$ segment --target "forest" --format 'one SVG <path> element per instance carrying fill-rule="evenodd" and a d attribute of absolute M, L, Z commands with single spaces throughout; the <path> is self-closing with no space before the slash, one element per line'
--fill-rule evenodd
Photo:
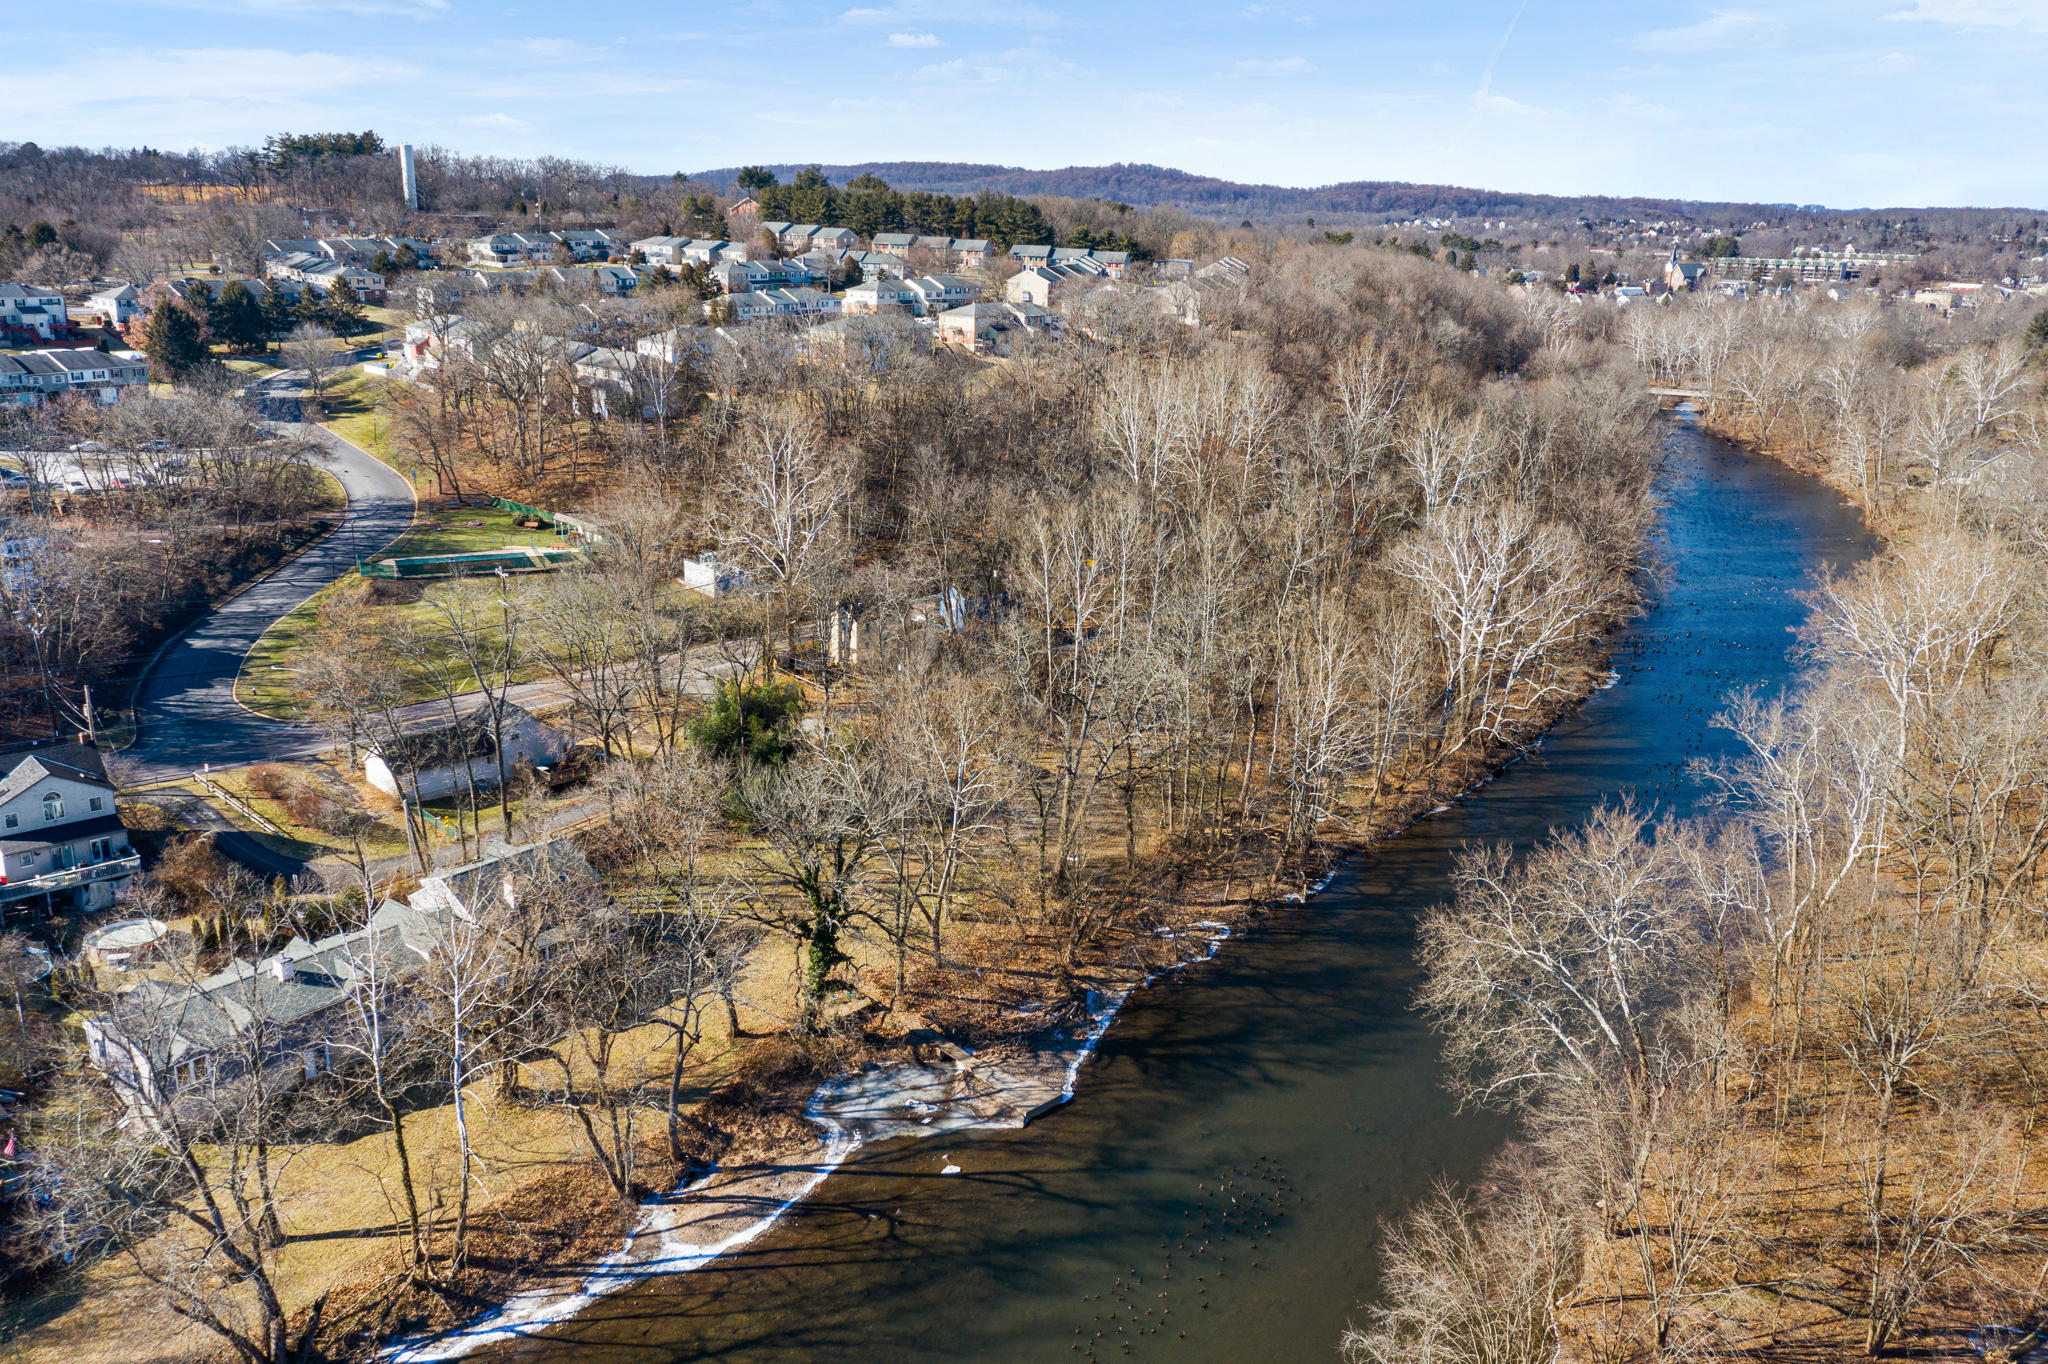
<path fill-rule="evenodd" d="M 2017 301 L 1947 323 L 1920 309 L 1801 301 L 1737 307 L 1706 301 L 1628 315 L 1620 338 L 1651 375 L 1711 391 L 1709 428 L 1825 477 L 1861 507 L 1886 540 L 1880 556 L 1814 586 L 1802 644 L 1809 677 L 1783 702 L 1733 695 L 1718 722 L 1739 739 L 1741 757 L 1710 773 L 1726 795 L 1720 811 L 1684 822 L 1621 803 L 1519 862 L 1475 848 L 1461 866 L 1457 897 L 1424 923 L 1424 1008 L 1442 1031 L 1465 1098 L 1516 1114 L 1523 1136 L 1473 1192 L 1444 1191 L 1387 1232 L 1388 1293 L 1345 1340 L 1350 1360 L 1795 1360 L 1960 1354 L 2019 1361 L 2048 1339 L 2040 1304 L 2043 916 L 2048 907 L 2044 633 L 2043 389 L 2036 309 Z"/>

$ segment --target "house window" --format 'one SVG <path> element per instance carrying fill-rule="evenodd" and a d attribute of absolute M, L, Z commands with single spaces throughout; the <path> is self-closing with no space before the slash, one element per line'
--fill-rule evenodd
<path fill-rule="evenodd" d="M 29 867 L 34 865 L 36 860 L 37 855 L 33 852 L 26 852 L 21 855 L 21 863 L 23 867 Z"/>
<path fill-rule="evenodd" d="M 61 793 L 53 791 L 45 794 L 43 798 L 43 817 L 47 821 L 63 818 L 64 812 L 64 803 Z"/>
<path fill-rule="evenodd" d="M 5 827 L 10 829 L 19 827 L 19 815 L 14 813 L 8 813 L 5 817 Z"/>
<path fill-rule="evenodd" d="M 89 809 L 94 812 L 100 812 L 103 808 L 103 799 L 97 796 L 89 797 Z"/>
<path fill-rule="evenodd" d="M 112 855 L 112 838 L 100 838 L 91 840 L 89 847 L 89 856 L 91 861 L 98 862 L 110 859 Z"/>

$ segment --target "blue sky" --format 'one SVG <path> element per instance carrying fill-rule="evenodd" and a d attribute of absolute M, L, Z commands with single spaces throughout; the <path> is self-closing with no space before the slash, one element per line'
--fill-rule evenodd
<path fill-rule="evenodd" d="M 1373 0 L 840 0 L 751 0 L 719 5 L 631 0 L 592 6 L 453 0 L 104 0 L 95 5 L 20 5 L 13 48 L 58 73 L 47 87 L 15 61 L 9 97 L 0 137 L 60 143 L 214 147 L 258 142 L 267 132 L 374 128 L 391 138 L 491 153 L 574 156 L 656 173 L 759 161 L 940 159 L 1048 166 L 1143 160 L 1233 179 L 1304 185 L 1359 179 L 1430 181 L 1526 190 L 1863 204 L 2047 204 L 2048 0 L 1801 0 L 1795 4 L 1584 3 L 1579 0 L 1471 0 L 1459 5 Z"/>

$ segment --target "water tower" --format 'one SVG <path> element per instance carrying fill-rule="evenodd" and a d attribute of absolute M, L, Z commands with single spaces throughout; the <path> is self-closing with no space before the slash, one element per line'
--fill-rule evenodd
<path fill-rule="evenodd" d="M 400 144 L 397 149 L 402 181 L 402 194 L 408 209 L 417 213 L 420 207 L 413 146 L 409 144 Z"/>

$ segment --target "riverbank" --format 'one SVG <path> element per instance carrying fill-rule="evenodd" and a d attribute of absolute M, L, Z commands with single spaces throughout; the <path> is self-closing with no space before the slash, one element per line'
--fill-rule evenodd
<path fill-rule="evenodd" d="M 1697 765 L 1735 757 L 1735 740 L 1713 724 L 1731 690 L 1777 695 L 1796 674 L 1792 632 L 1806 613 L 1797 593 L 1823 563 L 1853 564 L 1868 548 L 1855 514 L 1814 481 L 1726 447 L 1681 422 L 1670 429 L 1658 557 L 1666 563 L 1645 613 L 1612 639 L 1615 682 L 1561 718 L 1527 759 L 1344 865 L 1325 893 L 1294 913 L 1253 912 L 1261 927 L 1200 968 L 1167 976 L 1129 1001 L 1086 1063 L 1087 1100 L 1022 1130 L 860 1147 L 815 1194 L 749 1243 L 690 1272 L 628 1282 L 564 1323 L 492 1345 L 487 1357 L 597 1364 L 703 1355 L 748 1364 L 1052 1360 L 1087 1355 L 1236 1364 L 1246 1358 L 1327 1356 L 1359 1303 L 1376 1295 L 1374 1228 L 1443 1181 L 1474 1178 L 1510 1132 L 1500 1118 L 1459 1109 L 1443 1089 L 1436 1037 L 1412 1011 L 1414 920 L 1448 896 L 1458 855 L 1475 841 L 1526 848 L 1621 797 L 1682 816 L 1713 796 Z M 1217 1233 L 1247 1205 L 1260 1210 L 1228 1245 Z M 992 964 L 988 994 L 1010 980 Z"/>
<path fill-rule="evenodd" d="M 975 960 L 975 943 L 960 944 L 954 970 L 920 972 L 910 990 L 925 1012 L 883 1016 L 845 1057 L 850 1067 L 820 1079 L 799 1066 L 778 1083 L 697 1115 L 700 1151 L 709 1171 L 643 1203 L 623 1244 L 597 1261 L 562 1256 L 501 1281 L 499 1305 L 463 1323 L 444 1301 L 430 1305 L 431 1319 L 382 1352 L 400 1364 L 489 1357 L 582 1313 L 601 1298 L 651 1277 L 693 1272 L 751 1244 L 812 1196 L 861 1146 L 1017 1127 L 1071 1099 L 1083 1068 L 1125 1005 L 1162 978 L 1215 956 L 1229 939 L 1248 935 L 1274 917 L 1296 911 L 1329 882 L 1336 864 L 1360 856 L 1489 783 L 1560 722 L 1617 679 L 1609 664 L 1617 622 L 1575 672 L 1572 683 L 1504 740 L 1388 786 L 1349 834 L 1323 843 L 1305 895 L 1298 879 L 1275 882 L 1266 850 L 1248 848 L 1224 865 L 1198 870 L 1163 865 L 1174 890 L 1134 919 L 1111 923 L 1085 962 L 1054 972 L 1049 961 Z M 1056 998 L 1032 990 L 1056 974 L 1072 984 Z M 927 1056 L 942 1047 L 956 1057 L 936 1063 Z"/>

